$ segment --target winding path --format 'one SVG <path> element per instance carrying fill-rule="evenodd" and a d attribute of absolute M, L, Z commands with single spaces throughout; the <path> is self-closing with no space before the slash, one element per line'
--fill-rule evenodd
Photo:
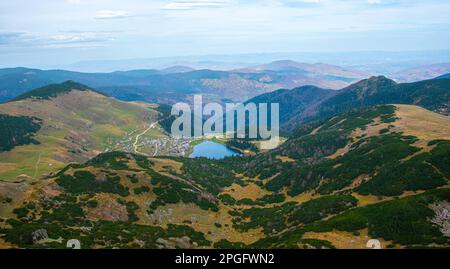
<path fill-rule="evenodd" d="M 141 133 L 137 134 L 135 140 L 133 144 L 133 146 L 135 153 L 148 156 L 148 154 L 141 152 L 138 150 L 138 146 L 139 138 L 143 135 L 147 133 L 147 132 L 155 127 L 158 122 L 152 122 L 149 127 Z M 156 154 L 155 152 L 155 154 L 154 157 Z"/>

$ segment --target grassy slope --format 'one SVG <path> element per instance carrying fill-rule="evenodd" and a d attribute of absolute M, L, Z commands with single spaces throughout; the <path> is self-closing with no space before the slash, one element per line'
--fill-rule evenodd
<path fill-rule="evenodd" d="M 82 162 L 108 148 L 112 148 L 115 141 L 123 137 L 126 133 L 136 129 L 142 131 L 157 118 L 157 112 L 148 108 L 144 105 L 127 103 L 116 100 L 91 91 L 70 91 L 70 92 L 48 100 L 33 100 L 27 99 L 0 105 L 0 113 L 15 115 L 32 116 L 43 120 L 43 126 L 34 138 L 41 143 L 37 145 L 29 145 L 16 147 L 12 151 L 0 153 L 0 179 L 5 180 L 15 180 L 20 175 L 25 175 L 29 178 L 36 178 L 61 168 L 69 162 Z"/>

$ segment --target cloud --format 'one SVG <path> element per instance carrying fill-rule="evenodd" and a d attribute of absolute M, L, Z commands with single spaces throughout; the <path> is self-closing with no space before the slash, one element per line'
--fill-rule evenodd
<path fill-rule="evenodd" d="M 67 0 L 65 1 L 69 4 L 80 4 L 81 2 L 81 0 Z"/>
<path fill-rule="evenodd" d="M 101 11 L 97 11 L 95 18 L 98 19 L 116 19 L 127 18 L 132 16 L 129 12 L 122 10 L 99 10 Z"/>
<path fill-rule="evenodd" d="M 0 45 L 7 45 L 21 43 L 30 41 L 34 40 L 33 36 L 23 32 L 0 32 Z"/>
<path fill-rule="evenodd" d="M 35 47 L 74 47 L 81 46 L 85 47 L 96 46 L 101 46 L 107 42 L 115 40 L 113 32 L 82 32 L 74 31 L 72 32 L 62 32 L 51 35 L 40 35 L 21 32 L 6 32 L 0 33 L 0 46 L 13 47 L 28 47 L 26 48 Z"/>
<path fill-rule="evenodd" d="M 177 1 L 169 3 L 162 8 L 164 10 L 190 10 L 202 8 L 220 8 L 226 6 L 229 2 L 230 1 L 210 0 L 195 0 L 191 1 Z"/>
<path fill-rule="evenodd" d="M 103 42 L 110 41 L 114 40 L 110 33 L 106 32 L 65 32 L 67 33 L 56 34 L 58 35 L 53 35 L 48 38 L 48 43 L 59 44 L 65 44 L 84 43 Z"/>

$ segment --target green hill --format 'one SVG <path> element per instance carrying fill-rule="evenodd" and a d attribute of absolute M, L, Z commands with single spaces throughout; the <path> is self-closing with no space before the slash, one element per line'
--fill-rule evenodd
<path fill-rule="evenodd" d="M 82 91 L 92 91 L 104 95 L 104 94 L 100 92 L 90 88 L 82 84 L 77 83 L 73 81 L 67 81 L 60 84 L 52 84 L 30 91 L 16 97 L 11 101 L 17 101 L 32 98 L 46 100 L 56 97 L 59 95 L 68 93 L 73 90 Z"/>
<path fill-rule="evenodd" d="M 102 152 L 117 149 L 134 152 L 133 144 L 137 135 L 145 131 L 150 125 L 158 120 L 160 113 L 153 109 L 157 106 L 147 104 L 129 103 L 118 101 L 81 84 L 69 81 L 61 84 L 55 84 L 40 88 L 23 95 L 15 101 L 0 104 L 0 114 L 4 115 L 1 119 L 2 146 L 6 151 L 0 153 L 0 178 L 5 181 L 26 180 L 37 180 L 73 162 L 83 162 Z M 142 135 L 144 137 L 159 137 L 164 135 L 155 128 Z"/>

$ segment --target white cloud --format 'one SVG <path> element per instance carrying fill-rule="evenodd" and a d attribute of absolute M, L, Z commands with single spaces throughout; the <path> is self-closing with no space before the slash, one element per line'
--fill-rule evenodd
<path fill-rule="evenodd" d="M 178 1 L 172 2 L 164 6 L 162 9 L 167 10 L 190 10 L 200 8 L 218 8 L 226 6 L 229 2 L 230 1 L 224 1 L 216 0 L 218 1 L 210 0 L 196 0 L 192 1 Z"/>
<path fill-rule="evenodd" d="M 95 18 L 98 19 L 117 19 L 131 17 L 131 15 L 129 12 L 122 10 L 99 10 L 101 11 L 97 11 Z"/>
<path fill-rule="evenodd" d="M 110 33 L 98 32 L 73 32 L 71 33 L 63 33 L 51 36 L 50 35 L 49 42 L 52 43 L 79 43 L 98 42 L 102 42 L 114 40 L 111 35 Z"/>
<path fill-rule="evenodd" d="M 0 46 L 4 46 L 31 47 L 62 47 L 85 46 L 100 46 L 106 42 L 115 40 L 113 32 L 90 32 L 74 31 L 72 32 L 62 32 L 51 35 L 40 35 L 23 32 L 0 32 Z"/>

